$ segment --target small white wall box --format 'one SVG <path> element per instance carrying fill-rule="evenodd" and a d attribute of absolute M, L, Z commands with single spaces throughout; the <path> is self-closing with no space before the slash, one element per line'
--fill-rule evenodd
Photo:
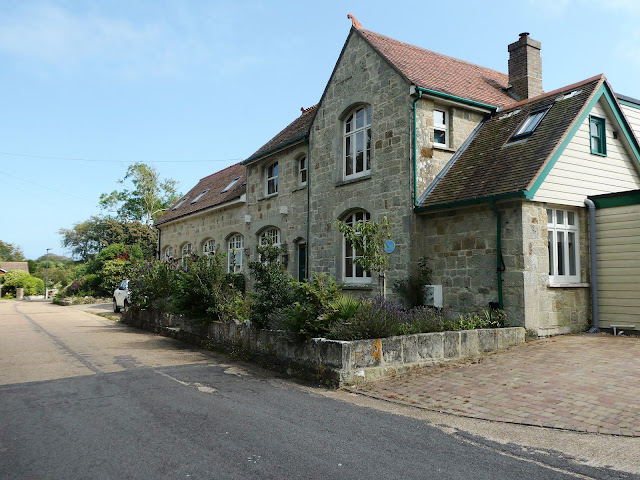
<path fill-rule="evenodd" d="M 251 221 L 251 215 L 245 215 L 245 223 L 250 223 Z"/>
<path fill-rule="evenodd" d="M 442 285 L 424 285 L 424 302 L 426 306 L 431 306 L 439 308 L 443 308 L 443 292 Z"/>
<path fill-rule="evenodd" d="M 288 207 L 286 206 L 280 206 L 280 214 L 285 215 L 289 214 L 288 213 Z"/>

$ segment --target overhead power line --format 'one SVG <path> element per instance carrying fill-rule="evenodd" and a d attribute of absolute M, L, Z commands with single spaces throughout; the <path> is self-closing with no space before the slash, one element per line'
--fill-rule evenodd
<path fill-rule="evenodd" d="M 77 161 L 103 163 L 146 163 L 139 160 L 120 160 L 98 159 L 91 159 L 79 157 L 65 157 L 41 155 L 27 154 L 7 152 L 0 152 L 0 155 L 14 156 L 30 158 L 37 158 L 57 160 L 68 161 Z M 233 158 L 231 159 L 213 159 L 191 160 L 154 160 L 148 163 L 196 163 L 219 162 L 238 162 L 242 160 L 241 158 Z"/>

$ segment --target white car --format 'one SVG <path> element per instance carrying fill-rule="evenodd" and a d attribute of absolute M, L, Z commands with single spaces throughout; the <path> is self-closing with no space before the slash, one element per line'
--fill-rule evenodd
<path fill-rule="evenodd" d="M 121 311 L 121 308 L 124 312 L 129 307 L 130 301 L 130 291 L 128 287 L 129 283 L 129 280 L 123 280 L 117 289 L 113 292 L 113 310 L 116 314 Z"/>

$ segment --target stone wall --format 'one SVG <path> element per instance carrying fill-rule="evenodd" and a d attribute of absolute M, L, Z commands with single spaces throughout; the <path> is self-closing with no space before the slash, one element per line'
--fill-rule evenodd
<path fill-rule="evenodd" d="M 298 280 L 298 266 L 297 249 L 300 244 L 307 242 L 307 186 L 300 186 L 298 179 L 298 160 L 303 156 L 307 156 L 308 148 L 306 142 L 269 156 L 247 166 L 247 197 L 246 214 L 250 216 L 250 220 L 247 226 L 247 235 L 245 239 L 245 246 L 248 250 L 248 262 L 256 258 L 257 251 L 256 246 L 263 231 L 271 226 L 279 229 L 281 234 L 281 243 L 284 247 L 288 258 L 287 267 L 288 273 Z M 278 162 L 278 194 L 266 196 L 266 169 L 276 161 Z"/>
<path fill-rule="evenodd" d="M 123 316 L 124 322 L 139 328 L 144 328 L 195 344 L 224 351 L 245 354 L 262 365 L 284 372 L 289 375 L 320 382 L 327 385 L 341 386 L 372 381 L 416 368 L 471 357 L 521 344 L 525 342 L 525 330 L 520 328 L 491 329 L 421 334 L 348 342 L 319 338 L 303 341 L 293 339 L 284 332 L 254 329 L 249 323 L 225 323 L 215 322 L 208 325 L 198 324 L 183 317 L 150 312 L 129 310 Z"/>
<path fill-rule="evenodd" d="M 591 318 L 591 304 L 589 266 L 588 213 L 586 208 L 576 208 L 579 224 L 580 277 L 583 283 L 573 286 L 549 286 L 549 262 L 547 240 L 548 234 L 546 204 L 530 202 L 525 202 L 522 208 L 523 254 L 525 267 L 523 274 L 524 315 L 527 319 L 527 329 L 535 330 L 543 336 L 584 331 L 589 325 Z"/>
<path fill-rule="evenodd" d="M 385 215 L 392 219 L 392 235 L 397 247 L 390 257 L 389 285 L 397 278 L 405 276 L 409 262 L 410 234 L 413 220 L 412 205 L 411 137 L 412 107 L 408 83 L 356 33 L 352 33 L 326 89 L 311 131 L 311 173 L 310 177 L 311 211 L 311 248 L 310 267 L 312 271 L 329 273 L 342 282 L 342 236 L 332 223 L 337 219 L 343 219 L 351 210 L 362 209 L 369 211 L 372 221 L 378 221 Z M 343 178 L 343 120 L 356 106 L 364 104 L 371 106 L 372 158 L 370 174 L 356 179 Z M 353 286 L 364 291 L 375 290 L 376 279 L 372 279 L 372 286 Z"/>
<path fill-rule="evenodd" d="M 579 221 L 581 277 L 584 283 L 573 286 L 550 286 L 548 257 L 546 204 L 526 201 L 502 201 L 495 204 L 502 214 L 503 304 L 511 325 L 522 326 L 532 333 L 542 336 L 582 331 L 587 328 L 590 316 L 590 299 L 588 277 L 588 228 L 585 209 L 576 209 Z M 480 312 L 489 307 L 489 302 L 498 302 L 497 271 L 497 232 L 496 215 L 486 204 L 421 215 L 416 225 L 416 259 L 425 254 L 433 271 L 432 284 L 443 285 L 444 308 L 455 313 Z"/>

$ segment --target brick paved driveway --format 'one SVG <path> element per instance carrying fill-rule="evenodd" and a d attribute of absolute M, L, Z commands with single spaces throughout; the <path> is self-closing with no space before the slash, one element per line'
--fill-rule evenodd
<path fill-rule="evenodd" d="M 586 432 L 640 437 L 640 338 L 605 335 L 564 335 L 541 340 L 490 355 L 478 360 L 419 369 L 405 375 L 363 386 L 352 388 L 355 392 L 421 408 L 480 419 Z"/>

